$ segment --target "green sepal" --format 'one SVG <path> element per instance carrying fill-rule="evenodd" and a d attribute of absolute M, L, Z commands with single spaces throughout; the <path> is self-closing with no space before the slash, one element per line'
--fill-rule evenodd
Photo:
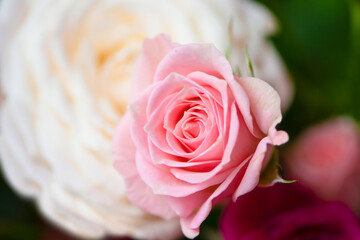
<path fill-rule="evenodd" d="M 234 75 L 240 77 L 241 77 L 241 72 L 239 66 L 235 66 L 233 72 Z"/>
<path fill-rule="evenodd" d="M 282 179 L 278 182 L 283 183 L 293 183 L 297 181 L 295 180 L 287 180 L 280 178 Z"/>
<path fill-rule="evenodd" d="M 248 48 L 246 48 L 246 56 L 248 64 L 249 69 L 252 77 L 256 77 L 255 76 L 252 64 L 249 53 Z"/>
<path fill-rule="evenodd" d="M 276 183 L 278 182 L 283 183 L 292 183 L 297 181 L 295 180 L 286 180 L 282 178 L 279 174 L 279 169 L 281 169 L 281 165 L 279 163 L 279 156 L 277 149 L 274 149 L 273 153 L 270 160 L 263 171 L 262 172 L 260 176 L 259 182 L 258 186 L 271 186 Z"/>

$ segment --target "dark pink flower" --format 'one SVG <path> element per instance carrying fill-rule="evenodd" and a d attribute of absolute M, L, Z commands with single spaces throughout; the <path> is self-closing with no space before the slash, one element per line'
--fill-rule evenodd
<path fill-rule="evenodd" d="M 236 203 L 230 203 L 225 210 L 220 223 L 221 231 L 225 240 L 316 240 L 356 240 L 360 239 L 360 228 L 359 221 L 353 212 L 344 204 L 340 202 L 329 202 L 320 199 L 310 192 L 297 184 L 277 184 L 273 187 L 267 188 L 258 188 L 251 192 L 239 198 Z"/>

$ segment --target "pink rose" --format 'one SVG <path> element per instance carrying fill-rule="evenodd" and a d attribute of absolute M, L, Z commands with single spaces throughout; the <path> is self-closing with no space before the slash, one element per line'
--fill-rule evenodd
<path fill-rule="evenodd" d="M 230 196 L 234 199 L 250 191 L 258 184 L 260 173 L 268 161 L 273 146 L 285 143 L 289 137 L 285 132 L 276 130 L 275 126 L 281 121 L 280 102 L 279 94 L 263 81 L 248 77 L 241 78 L 234 76 L 230 65 L 224 55 L 211 44 L 197 44 L 179 45 L 171 42 L 167 36 L 161 35 L 152 40 L 145 40 L 142 53 L 137 62 L 133 78 L 132 99 L 129 110 L 121 121 L 115 134 L 114 143 L 115 167 L 125 179 L 128 197 L 132 202 L 150 213 L 169 219 L 178 216 L 184 233 L 187 237 L 192 238 L 198 234 L 200 224 L 208 215 L 213 205 Z"/>
<path fill-rule="evenodd" d="M 285 156 L 286 159 L 285 164 L 292 178 L 298 179 L 301 183 L 311 188 L 322 197 L 331 200 L 340 200 L 344 201 L 354 208 L 359 204 L 360 200 L 359 186 L 360 162 L 360 145 L 359 134 L 356 124 L 349 118 L 337 118 L 313 127 L 303 133 Z"/>

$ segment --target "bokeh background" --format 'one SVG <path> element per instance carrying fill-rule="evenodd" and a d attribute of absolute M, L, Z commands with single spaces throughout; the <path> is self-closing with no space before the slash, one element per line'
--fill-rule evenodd
<path fill-rule="evenodd" d="M 271 38 L 287 66 L 295 84 L 295 97 L 291 107 L 285 115 L 280 128 L 288 132 L 292 140 L 307 127 L 313 124 L 337 115 L 343 115 L 352 116 L 359 124 L 360 118 L 360 0 L 258 0 L 268 8 L 277 16 L 280 27 L 279 32 Z M 63 235 L 39 216 L 34 204 L 17 196 L 9 187 L 1 175 L 0 184 L 0 239 L 74 239 L 69 236 Z M 219 209 L 215 209 L 203 225 L 201 235 L 196 239 L 210 239 L 216 236 L 217 221 L 220 214 Z M 283 148 L 291 145 L 291 141 Z"/>

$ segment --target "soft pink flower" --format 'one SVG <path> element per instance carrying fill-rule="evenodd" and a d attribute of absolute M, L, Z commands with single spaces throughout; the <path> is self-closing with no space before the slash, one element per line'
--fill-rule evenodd
<path fill-rule="evenodd" d="M 358 186 L 360 170 L 360 148 L 359 133 L 356 124 L 349 118 L 340 117 L 318 125 L 309 129 L 304 133 L 299 138 L 286 155 L 286 159 L 285 164 L 292 177 L 311 188 L 322 197 L 331 200 L 340 200 L 344 201 L 354 208 L 360 203 L 360 195 Z"/>
<path fill-rule="evenodd" d="M 146 40 L 143 45 L 143 51 L 137 62 L 133 79 L 132 102 L 128 111 L 118 126 L 114 141 L 115 167 L 125 179 L 129 199 L 135 204 L 151 213 L 168 219 L 179 216 L 184 234 L 191 239 L 198 234 L 200 224 L 208 215 L 213 205 L 227 197 L 237 197 L 250 191 L 258 184 L 260 174 L 269 159 L 273 146 L 283 144 L 289 138 L 285 132 L 276 130 L 275 126 L 281 121 L 280 102 L 279 94 L 263 81 L 250 77 L 239 78 L 234 76 L 230 65 L 224 55 L 211 44 L 197 44 L 179 45 L 171 42 L 167 36 L 161 35 L 152 40 Z"/>

